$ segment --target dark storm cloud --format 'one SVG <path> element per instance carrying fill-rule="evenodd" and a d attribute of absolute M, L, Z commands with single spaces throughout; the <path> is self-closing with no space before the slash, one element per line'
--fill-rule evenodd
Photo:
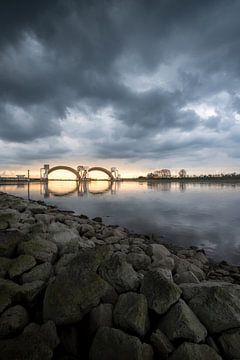
<path fill-rule="evenodd" d="M 88 134 L 91 144 L 89 151 L 92 155 L 104 158 L 132 158 L 155 157 L 188 149 L 192 151 L 202 148 L 219 147 L 223 137 L 218 134 L 224 129 L 230 131 L 234 124 L 225 122 L 225 118 L 239 111 L 240 43 L 239 1 L 231 1 L 153 0 L 107 1 L 47 0 L 2 0 L 0 4 L 0 140 L 18 143 L 26 142 L 31 145 L 36 138 L 48 143 L 48 138 L 54 136 L 59 138 L 67 133 L 69 109 L 73 109 L 97 124 L 100 120 L 94 116 L 101 109 L 112 107 L 112 119 L 111 142 L 107 129 L 102 129 L 100 141 L 94 130 L 88 132 L 79 125 L 77 131 L 71 133 L 72 138 L 81 140 L 81 133 Z M 209 103 L 209 99 L 220 109 L 218 114 L 209 116 L 204 122 L 198 112 L 186 108 L 191 104 Z M 233 158 L 237 150 L 232 149 L 233 137 L 228 133 L 226 143 Z M 228 103 L 221 109 L 222 99 L 220 93 L 228 93 Z M 56 148 L 48 148 L 48 157 L 57 154 Z M 177 141 L 178 134 L 190 133 Z M 152 79 L 146 89 L 144 79 Z M 29 153 L 22 152 L 22 159 L 28 158 Z M 37 158 L 37 154 L 33 152 L 32 158 Z M 64 154 L 65 143 L 61 146 Z M 154 76 L 160 71 L 159 77 Z"/>

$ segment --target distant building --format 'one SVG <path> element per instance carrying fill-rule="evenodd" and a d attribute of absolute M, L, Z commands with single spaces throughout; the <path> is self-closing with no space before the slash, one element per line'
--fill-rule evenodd
<path fill-rule="evenodd" d="M 150 173 L 146 176 L 149 178 L 153 179 L 166 178 L 170 178 L 171 176 L 171 171 L 168 169 L 163 169 L 159 170 L 156 170 L 152 173 Z"/>
<path fill-rule="evenodd" d="M 187 176 L 187 173 L 185 169 L 181 169 L 178 174 L 180 178 L 183 178 Z"/>

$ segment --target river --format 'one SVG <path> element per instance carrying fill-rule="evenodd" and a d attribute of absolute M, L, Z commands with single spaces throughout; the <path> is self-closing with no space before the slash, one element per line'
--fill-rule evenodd
<path fill-rule="evenodd" d="M 217 260 L 225 260 L 232 264 L 240 265 L 240 184 L 206 183 L 188 183 L 184 184 L 167 182 L 121 182 L 111 183 L 107 181 L 94 181 L 78 184 L 74 181 L 50 181 L 48 185 L 39 183 L 0 185 L 0 191 L 36 200 L 43 200 L 47 203 L 57 205 L 60 209 L 72 210 L 79 214 L 85 214 L 92 218 L 100 215 L 106 224 L 117 224 L 125 227 L 134 232 L 147 234 L 151 236 L 160 237 L 163 242 L 169 242 L 183 247 L 196 246 L 204 249 L 209 256 Z"/>

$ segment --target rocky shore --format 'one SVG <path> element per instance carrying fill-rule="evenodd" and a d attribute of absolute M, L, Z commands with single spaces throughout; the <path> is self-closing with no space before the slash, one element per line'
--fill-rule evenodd
<path fill-rule="evenodd" d="M 231 266 L 224 262 L 217 264 L 211 263 L 202 250 L 190 249 L 171 249 L 142 235 L 134 235 L 121 227 L 103 225 L 101 218 L 90 219 L 85 216 L 62 211 L 52 206 L 48 206 L 42 202 L 30 201 L 0 192 L 0 360 L 73 359 L 108 360 L 149 360 L 156 359 L 191 360 L 240 359 L 240 267 Z"/>

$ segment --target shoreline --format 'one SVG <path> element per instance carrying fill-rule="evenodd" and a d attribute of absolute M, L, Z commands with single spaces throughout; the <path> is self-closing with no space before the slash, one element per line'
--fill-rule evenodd
<path fill-rule="evenodd" d="M 161 243 L 144 235 L 134 234 L 119 226 L 105 225 L 100 217 L 90 219 L 86 216 L 60 210 L 55 206 L 47 205 L 42 201 L 28 200 L 0 192 L 0 352 L 5 360 L 12 359 L 18 354 L 18 359 L 89 359 L 134 359 L 145 360 L 164 358 L 175 360 L 184 358 L 215 359 L 240 358 L 238 342 L 240 338 L 240 267 L 230 265 L 225 262 L 216 263 L 209 259 L 202 250 L 192 248 L 186 249 Z"/>

